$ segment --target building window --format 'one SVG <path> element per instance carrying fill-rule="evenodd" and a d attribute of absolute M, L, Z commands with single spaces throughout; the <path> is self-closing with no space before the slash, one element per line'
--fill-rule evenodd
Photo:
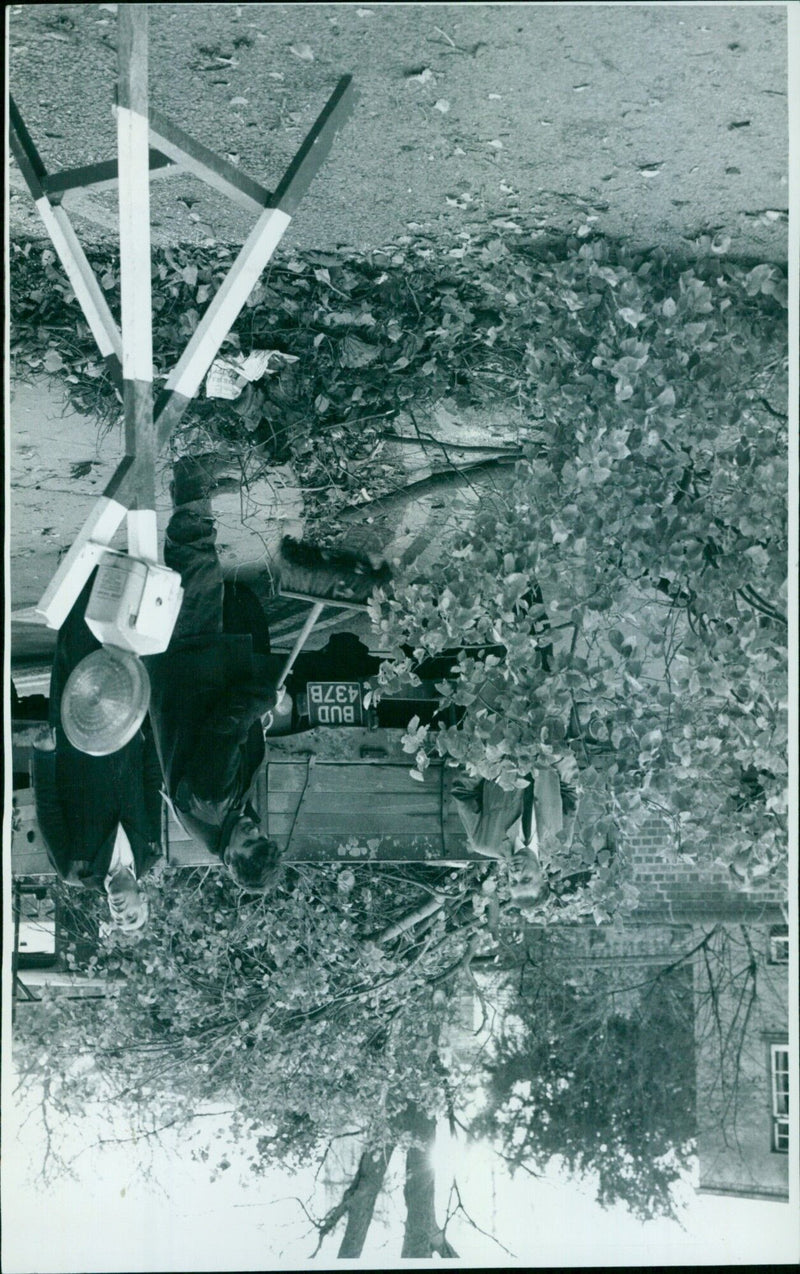
<path fill-rule="evenodd" d="M 789 1050 L 787 1045 L 771 1045 L 771 1061 L 773 1134 L 772 1147 L 775 1152 L 788 1153 L 789 1131 Z"/>
<path fill-rule="evenodd" d="M 57 962 L 58 933 L 59 927 L 58 907 L 55 897 L 45 886 L 25 886 L 16 883 L 14 892 L 15 906 L 15 967 L 20 970 L 51 966 Z"/>
<path fill-rule="evenodd" d="M 774 964 L 781 964 L 788 963 L 789 957 L 789 939 L 788 926 L 773 926 L 770 931 L 769 940 L 769 963 Z"/>

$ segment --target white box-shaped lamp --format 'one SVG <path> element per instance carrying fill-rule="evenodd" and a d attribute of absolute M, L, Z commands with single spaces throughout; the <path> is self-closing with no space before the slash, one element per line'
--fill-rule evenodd
<path fill-rule="evenodd" d="M 108 549 L 100 562 L 85 615 L 86 624 L 102 644 L 120 647 L 139 655 L 162 653 L 168 646 L 183 599 L 183 591 L 178 573 L 155 562 L 138 559 Z"/>

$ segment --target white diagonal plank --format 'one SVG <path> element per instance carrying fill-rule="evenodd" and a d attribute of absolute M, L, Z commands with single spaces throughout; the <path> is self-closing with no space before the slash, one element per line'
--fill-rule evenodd
<path fill-rule="evenodd" d="M 279 208 L 269 208 L 264 211 L 248 237 L 215 296 L 209 305 L 181 357 L 166 382 L 165 390 L 190 400 L 197 391 L 224 339 L 230 330 L 290 223 L 291 218 Z"/>

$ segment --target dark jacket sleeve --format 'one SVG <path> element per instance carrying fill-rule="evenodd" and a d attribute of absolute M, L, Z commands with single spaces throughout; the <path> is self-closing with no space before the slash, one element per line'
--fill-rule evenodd
<path fill-rule="evenodd" d="M 63 807 L 57 786 L 56 771 L 56 751 L 33 748 L 33 776 L 35 803 L 37 818 L 51 863 L 61 877 L 66 878 L 69 874 L 74 846 L 65 820 Z"/>
<path fill-rule="evenodd" d="M 274 687 L 243 685 L 227 692 L 202 730 L 202 736 L 182 776 L 189 789 L 202 800 L 223 800 L 237 794 L 240 765 L 242 761 L 241 747 L 245 742 L 254 722 L 268 710 L 275 706 L 277 696 Z"/>
<path fill-rule="evenodd" d="M 52 727 L 60 725 L 60 707 L 63 691 L 70 674 L 79 662 L 87 655 L 98 649 L 100 644 L 86 624 L 84 616 L 96 575 L 95 567 L 80 593 L 58 633 L 51 675 L 49 702 L 49 721 Z"/>

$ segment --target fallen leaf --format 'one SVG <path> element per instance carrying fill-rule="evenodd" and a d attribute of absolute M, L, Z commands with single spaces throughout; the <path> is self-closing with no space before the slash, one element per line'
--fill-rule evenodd
<path fill-rule="evenodd" d="M 54 350 L 49 350 L 45 358 L 43 365 L 47 372 L 54 373 L 63 369 L 64 363 L 60 354 Z"/>
<path fill-rule="evenodd" d="M 379 349 L 363 341 L 349 332 L 342 343 L 342 352 L 341 361 L 343 366 L 354 368 L 370 365 L 379 355 Z"/>
<path fill-rule="evenodd" d="M 297 46 L 290 46 L 290 52 L 300 59 L 306 61 L 314 61 L 314 55 L 311 47 L 307 44 L 302 44 Z"/>

